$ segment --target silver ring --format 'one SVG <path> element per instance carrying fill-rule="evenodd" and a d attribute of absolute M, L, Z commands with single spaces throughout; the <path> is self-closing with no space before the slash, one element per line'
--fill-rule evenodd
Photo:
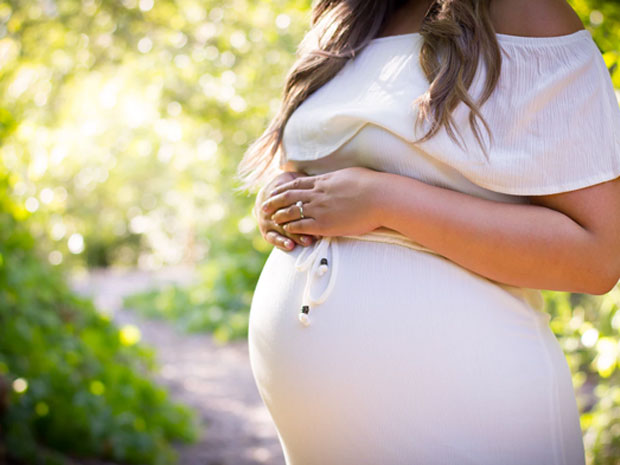
<path fill-rule="evenodd" d="M 300 200 L 298 200 L 295 205 L 299 208 L 301 217 L 302 220 L 304 217 L 303 206 L 303 202 Z"/>

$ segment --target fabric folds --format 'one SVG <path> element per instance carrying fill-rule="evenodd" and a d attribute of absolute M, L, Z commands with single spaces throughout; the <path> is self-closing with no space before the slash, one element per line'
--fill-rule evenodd
<path fill-rule="evenodd" d="M 443 129 L 427 142 L 414 143 L 429 126 L 423 126 L 416 131 L 414 124 L 418 111 L 413 101 L 427 90 L 428 84 L 419 64 L 419 52 L 423 37 L 414 33 L 375 39 L 357 56 L 349 60 L 335 77 L 312 94 L 293 113 L 285 128 L 280 166 L 289 161 L 307 162 L 330 156 L 337 157 L 339 149 L 348 142 L 366 125 L 375 125 L 409 143 L 412 157 L 430 157 L 456 170 L 471 182 L 491 191 L 520 196 L 552 194 L 581 188 L 620 177 L 620 109 L 605 62 L 589 32 L 585 29 L 564 36 L 536 38 L 496 34 L 503 52 L 501 78 L 492 96 L 480 109 L 491 130 L 491 138 L 483 131 L 483 138 L 488 148 L 488 160 L 468 123 L 469 109 L 462 103 L 452 113 L 462 136 L 462 147 L 455 143 Z M 478 97 L 481 93 L 486 70 L 482 64 L 470 90 L 471 96 Z"/>

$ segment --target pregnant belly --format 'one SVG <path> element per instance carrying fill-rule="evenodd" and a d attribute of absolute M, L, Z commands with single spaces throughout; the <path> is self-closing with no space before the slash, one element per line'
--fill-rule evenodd
<path fill-rule="evenodd" d="M 563 354 L 543 314 L 491 282 L 439 256 L 393 244 L 332 237 L 338 244 L 338 257 L 333 257 L 333 248 L 325 252 L 330 268 L 323 276 L 313 275 L 309 282 L 311 294 L 317 297 L 332 283 L 332 287 L 324 302 L 310 306 L 308 327 L 298 321 L 309 271 L 297 271 L 295 261 L 303 249 L 300 245 L 288 253 L 274 247 L 257 283 L 251 307 L 248 344 L 253 374 L 260 393 L 273 418 L 289 465 L 320 463 L 413 463 L 453 463 L 468 464 L 515 463 L 582 464 L 583 454 L 577 409 L 569 370 Z"/>

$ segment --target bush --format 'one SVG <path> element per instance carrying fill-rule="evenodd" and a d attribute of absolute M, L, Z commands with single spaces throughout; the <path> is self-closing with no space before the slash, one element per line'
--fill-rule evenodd
<path fill-rule="evenodd" d="M 212 247 L 207 262 L 201 266 L 199 284 L 188 286 L 171 285 L 129 296 L 124 299 L 124 307 L 137 310 L 147 317 L 167 319 L 173 322 L 182 330 L 191 332 L 206 331 L 213 333 L 215 340 L 221 343 L 233 340 L 246 338 L 248 333 L 248 317 L 253 292 L 267 255 L 259 249 L 267 243 L 254 236 L 254 244 L 251 238 L 238 234 L 234 235 L 225 230 L 219 231 L 212 231 L 211 238 Z"/>
<path fill-rule="evenodd" d="M 33 239 L 24 223 L 27 215 L 22 207 L 12 202 L 8 195 L 9 178 L 0 170 L 0 430 L 8 458 L 30 464 L 63 462 L 63 454 L 100 457 L 129 463 L 156 464 L 173 462 L 176 456 L 169 442 L 176 439 L 190 441 L 196 436 L 193 417 L 186 408 L 171 403 L 166 392 L 153 384 L 148 375 L 154 368 L 152 352 L 138 344 L 139 334 L 131 325 L 120 330 L 104 316 L 98 314 L 91 301 L 77 296 L 71 292 L 58 271 L 53 269 L 37 256 Z"/>

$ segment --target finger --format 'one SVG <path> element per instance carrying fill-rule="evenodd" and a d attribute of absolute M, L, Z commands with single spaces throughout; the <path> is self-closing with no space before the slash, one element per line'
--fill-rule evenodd
<path fill-rule="evenodd" d="M 300 234 L 311 235 L 319 234 L 320 233 L 317 222 L 314 218 L 306 218 L 293 221 L 287 223 L 282 226 L 284 230 L 288 233 Z"/>
<path fill-rule="evenodd" d="M 292 240 L 297 244 L 301 246 L 306 246 L 311 245 L 316 238 L 311 235 L 303 235 L 288 233 L 284 230 L 280 224 L 270 221 L 267 225 L 261 228 L 263 230 L 274 232 L 278 234 L 284 238 L 288 238 Z"/>
<path fill-rule="evenodd" d="M 314 185 L 316 180 L 316 176 L 303 176 L 287 182 L 283 184 L 278 186 L 269 193 L 268 197 L 271 197 L 287 190 L 294 189 L 312 189 Z"/>
<path fill-rule="evenodd" d="M 271 220 L 277 224 L 282 225 L 288 222 L 297 220 L 302 219 L 300 212 L 300 208 L 295 204 L 278 209 L 271 215 Z M 304 218 L 313 218 L 310 207 L 310 203 L 304 203 L 303 208 Z"/>
<path fill-rule="evenodd" d="M 265 238 L 267 241 L 277 247 L 287 251 L 292 249 L 295 245 L 292 240 L 281 235 L 275 231 L 271 230 L 266 233 Z"/>
<path fill-rule="evenodd" d="M 306 174 L 298 172 L 286 172 L 276 178 L 276 181 L 273 186 L 270 186 L 272 190 L 287 183 L 292 181 L 298 177 L 304 176 L 308 176 Z"/>
<path fill-rule="evenodd" d="M 284 230 L 281 225 L 276 223 L 272 223 L 271 229 L 277 231 L 282 237 L 286 237 L 291 239 L 297 244 L 301 246 L 308 246 L 312 244 L 317 238 L 312 235 L 308 235 L 289 233 Z"/>
<path fill-rule="evenodd" d="M 294 243 L 303 247 L 311 245 L 313 241 L 313 236 L 303 235 L 288 233 L 284 232 L 285 235 L 281 236 L 283 237 L 290 238 Z"/>
<path fill-rule="evenodd" d="M 256 197 L 255 202 L 256 209 L 258 210 L 259 206 L 269 197 L 269 193 L 275 188 L 279 186 L 289 182 L 295 179 L 301 173 L 295 172 L 283 172 L 273 178 L 259 190 Z"/>
<path fill-rule="evenodd" d="M 273 197 L 271 197 L 264 201 L 261 207 L 261 211 L 268 216 L 271 216 L 277 210 L 294 204 L 299 200 L 305 203 L 310 202 L 312 194 L 310 190 L 287 190 Z M 295 208 L 299 211 L 298 207 Z"/>
<path fill-rule="evenodd" d="M 305 246 L 311 245 L 313 241 L 313 236 L 307 235 L 298 235 L 296 234 L 291 236 L 295 239 L 296 237 L 298 241 L 299 241 L 300 245 Z"/>

